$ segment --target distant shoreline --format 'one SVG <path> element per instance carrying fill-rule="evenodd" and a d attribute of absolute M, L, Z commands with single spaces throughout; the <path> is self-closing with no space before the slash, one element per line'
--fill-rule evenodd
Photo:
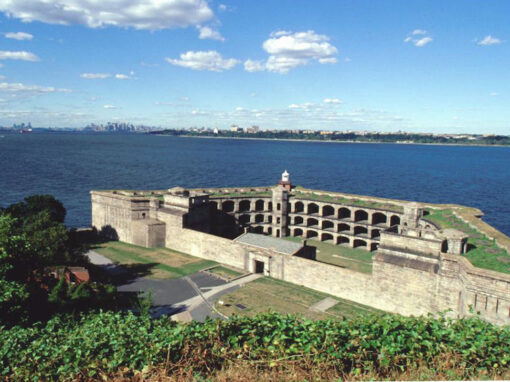
<path fill-rule="evenodd" d="M 510 145 L 501 145 L 497 144 L 493 145 L 485 144 L 450 143 L 429 143 L 407 142 L 395 142 L 359 141 L 337 140 L 325 140 L 303 139 L 281 138 L 272 138 L 238 137 L 230 137 L 208 136 L 184 135 L 158 134 L 149 134 L 151 135 L 184 138 L 212 139 L 237 140 L 250 140 L 273 141 L 303 142 L 324 143 L 337 143 L 360 144 L 385 144 L 408 145 L 442 146 L 453 146 L 476 147 L 498 147 L 509 148 Z"/>

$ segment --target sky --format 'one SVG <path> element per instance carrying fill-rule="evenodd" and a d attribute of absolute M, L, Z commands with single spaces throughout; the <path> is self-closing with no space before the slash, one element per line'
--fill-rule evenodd
<path fill-rule="evenodd" d="M 27 122 L 43 127 L 82 127 L 90 123 L 127 122 L 170 128 L 205 127 L 228 128 L 234 124 L 244 127 L 258 125 L 262 129 L 299 129 L 397 131 L 448 133 L 510 134 L 510 0 L 260 0 L 254 1 L 210 0 L 0 0 L 0 125 Z"/>

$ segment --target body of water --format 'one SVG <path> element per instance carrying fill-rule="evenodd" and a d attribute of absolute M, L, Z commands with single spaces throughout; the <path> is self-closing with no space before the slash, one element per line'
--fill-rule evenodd
<path fill-rule="evenodd" d="M 5 134 L 0 140 L 0 207 L 16 202 L 31 194 L 52 194 L 62 201 L 67 209 L 67 226 L 90 226 L 90 189 L 164 189 L 176 186 L 199 187 L 259 186 L 276 184 L 285 168 L 290 172 L 292 182 L 304 187 L 381 197 L 437 203 L 455 203 L 478 207 L 485 213 L 484 220 L 510 236 L 510 148 L 502 147 L 427 146 L 421 145 L 325 143 L 226 139 L 204 139 L 134 134 L 35 133 L 31 134 Z"/>

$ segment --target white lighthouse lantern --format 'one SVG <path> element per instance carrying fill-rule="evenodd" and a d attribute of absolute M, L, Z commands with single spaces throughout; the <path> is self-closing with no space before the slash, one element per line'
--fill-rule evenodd
<path fill-rule="evenodd" d="M 286 183 L 290 182 L 290 175 L 287 171 L 286 169 L 282 174 L 282 178 L 281 180 Z"/>

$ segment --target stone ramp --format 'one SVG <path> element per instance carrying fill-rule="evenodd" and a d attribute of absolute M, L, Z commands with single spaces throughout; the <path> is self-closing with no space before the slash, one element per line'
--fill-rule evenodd
<path fill-rule="evenodd" d="M 316 303 L 309 307 L 309 310 L 320 312 L 324 312 L 328 309 L 336 305 L 339 301 L 330 297 L 328 297 Z"/>

